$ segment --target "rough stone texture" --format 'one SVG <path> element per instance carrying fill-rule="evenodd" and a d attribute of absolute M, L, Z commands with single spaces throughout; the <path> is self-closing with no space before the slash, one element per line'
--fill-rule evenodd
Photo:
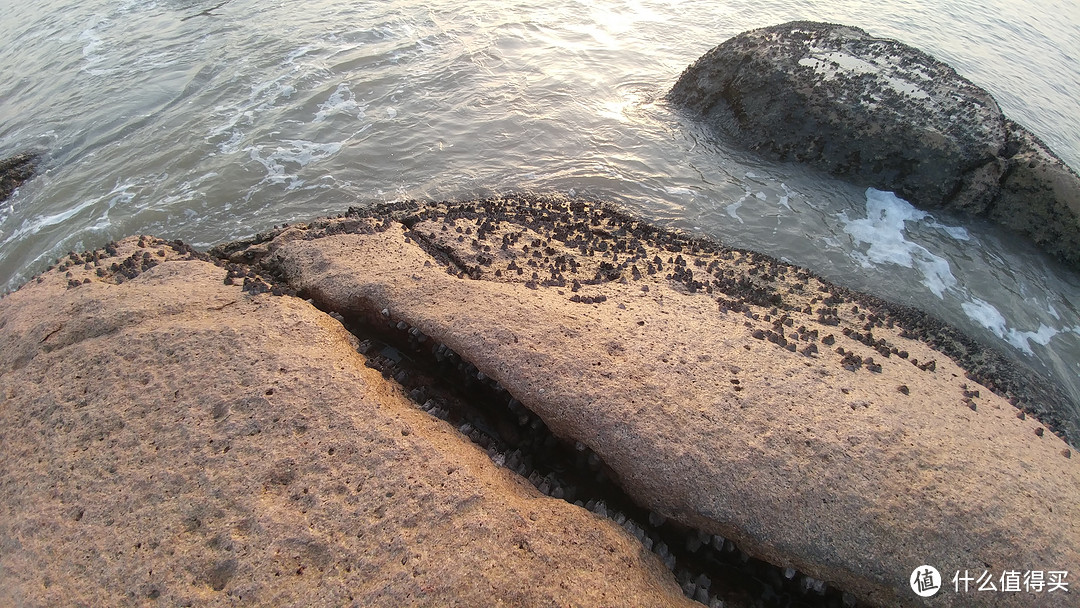
<path fill-rule="evenodd" d="M 690 605 L 659 561 L 614 523 L 565 502 L 548 498 L 500 467 L 445 422 L 425 414 L 402 397 L 399 388 L 364 366 L 354 338 L 336 321 L 299 298 L 253 295 L 226 283 L 226 271 L 182 245 L 134 237 L 85 256 L 76 255 L 0 301 L 0 606 L 537 606 Z"/>
<path fill-rule="evenodd" d="M 1080 266 L 1080 178 L 1031 133 L 1005 118 L 990 94 L 959 75 L 950 66 L 898 41 L 872 37 L 859 28 L 811 22 L 793 22 L 742 33 L 709 51 L 683 73 L 668 95 L 672 102 L 704 116 L 706 121 L 747 147 L 775 159 L 810 163 L 852 182 L 894 192 L 921 208 L 944 207 L 976 215 L 986 215 L 1024 234 L 1051 253 L 1076 266 Z"/>
<path fill-rule="evenodd" d="M 847 591 L 873 606 L 1072 606 L 1070 593 L 943 593 L 925 602 L 909 591 L 907 579 L 915 567 L 928 562 L 943 572 L 1070 569 L 1080 560 L 1080 467 L 1067 444 L 991 390 L 994 380 L 977 382 L 953 361 L 921 340 L 917 322 L 839 290 L 805 272 L 762 256 L 680 238 L 580 202 L 491 200 L 478 203 L 424 207 L 400 213 L 401 223 L 363 212 L 280 230 L 249 243 L 219 250 L 237 260 L 257 260 L 303 294 L 343 314 L 403 321 L 452 348 L 541 416 L 556 434 L 582 442 L 604 458 L 628 492 L 648 508 L 697 528 L 734 539 L 748 552 L 781 566 L 791 566 Z"/>
<path fill-rule="evenodd" d="M 30 153 L 22 153 L 0 160 L 0 201 L 7 199 L 15 189 L 34 174 L 34 165 L 37 159 L 37 155 Z"/>
<path fill-rule="evenodd" d="M 1051 152 L 1040 139 L 1012 121 L 1006 121 L 1012 146 L 1017 150 L 1008 160 L 999 196 L 987 214 L 994 220 L 1034 239 L 1036 243 L 1049 252 L 1076 265 L 1080 259 L 1080 232 L 1076 228 L 1080 214 L 1080 181 L 1075 173 Z"/>

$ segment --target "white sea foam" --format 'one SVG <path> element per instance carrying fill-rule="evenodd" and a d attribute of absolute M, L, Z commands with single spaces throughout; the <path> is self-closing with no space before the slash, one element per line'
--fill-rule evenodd
<path fill-rule="evenodd" d="M 1 242 L 0 246 L 6 245 L 11 242 L 36 233 L 46 227 L 58 224 L 74 216 L 98 202 L 98 199 L 89 199 L 69 209 L 58 213 L 40 216 L 28 220 L 24 220 L 19 227 L 10 235 Z"/>
<path fill-rule="evenodd" d="M 251 158 L 264 166 L 268 174 L 262 182 L 285 184 L 289 191 L 303 186 L 304 180 L 286 170 L 286 165 L 293 165 L 303 168 L 312 162 L 325 159 L 339 152 L 342 147 L 342 142 L 319 143 L 303 140 L 284 140 L 281 145 L 274 147 L 272 151 L 264 155 L 264 150 L 270 146 L 254 146 L 247 149 Z"/>
<path fill-rule="evenodd" d="M 922 221 L 930 216 L 927 212 L 918 210 L 892 193 L 869 188 L 866 192 L 866 218 L 850 220 L 844 211 L 839 216 L 845 230 L 854 240 L 856 245 L 863 244 L 869 245 L 865 253 L 854 249 L 851 256 L 865 267 L 893 264 L 918 270 L 923 276 L 922 283 L 939 298 L 943 298 L 946 290 L 954 287 L 957 282 L 946 259 L 933 254 L 923 246 L 909 240 L 905 237 L 906 221 Z M 948 229 L 930 218 L 929 226 L 944 229 Z M 952 236 L 953 231 L 945 230 Z M 967 237 L 966 230 L 961 236 Z"/>
<path fill-rule="evenodd" d="M 923 218 L 924 224 L 928 227 L 940 230 L 944 232 L 954 239 L 966 241 L 970 239 L 968 231 L 964 227 L 956 226 L 948 226 L 940 223 L 927 213 Z"/>
<path fill-rule="evenodd" d="M 84 58 L 91 62 L 97 62 L 102 59 L 97 56 L 97 52 L 102 43 L 101 39 L 92 28 L 88 28 L 80 33 L 78 40 L 84 44 L 82 54 Z"/>
<path fill-rule="evenodd" d="M 289 98 L 295 93 L 296 89 L 294 84 L 288 83 L 294 80 L 295 76 L 292 70 L 274 78 L 257 83 L 251 87 L 251 92 L 249 95 L 249 102 L 261 102 L 256 107 L 261 110 L 274 105 L 281 98 Z"/>
<path fill-rule="evenodd" d="M 779 201 L 780 205 L 785 207 L 789 210 L 794 211 L 790 204 L 790 198 L 793 193 L 788 187 L 785 183 L 781 183 L 780 185 L 784 192 L 784 194 L 780 196 Z"/>
<path fill-rule="evenodd" d="M 316 47 L 312 45 L 305 45 L 294 50 L 287 55 L 285 61 L 286 64 L 291 64 L 295 62 L 295 60 L 307 54 L 311 51 L 316 49 Z"/>
<path fill-rule="evenodd" d="M 253 84 L 247 99 L 234 105 L 219 105 L 214 108 L 214 114 L 224 116 L 224 120 L 208 130 L 206 142 L 215 144 L 221 154 L 229 154 L 248 149 L 241 146 L 248 134 L 242 127 L 254 125 L 262 115 L 270 109 L 282 105 L 283 101 L 291 98 L 296 91 L 296 87 L 291 80 L 296 76 L 290 72 Z M 227 138 L 221 142 L 220 138 L 227 134 Z"/>
<path fill-rule="evenodd" d="M 1031 342 L 1044 346 L 1048 344 L 1052 338 L 1062 331 L 1041 323 L 1037 331 L 1022 331 L 1009 327 L 1008 322 L 998 309 L 991 304 L 978 298 L 974 298 L 970 301 L 962 303 L 961 307 L 967 316 L 1013 346 L 1029 355 L 1033 354 Z"/>
<path fill-rule="evenodd" d="M 80 68 L 83 71 L 95 76 L 109 75 L 118 72 L 117 68 L 104 69 L 99 67 L 106 64 L 106 58 L 101 52 L 103 41 L 94 30 L 93 26 L 81 32 L 77 40 L 83 44 L 82 52 L 84 63 Z"/>
<path fill-rule="evenodd" d="M 745 223 L 743 219 L 738 214 L 738 210 L 742 205 L 752 194 L 750 190 L 746 190 L 743 196 L 733 203 L 727 206 L 726 208 L 728 215 L 737 220 L 741 223 Z"/>
<path fill-rule="evenodd" d="M 695 197 L 696 194 L 694 190 L 684 187 L 668 186 L 663 186 L 663 190 L 668 194 L 680 197 L 691 198 Z"/>
<path fill-rule="evenodd" d="M 353 116 L 358 119 L 363 119 L 367 108 L 366 104 L 362 105 L 357 102 L 353 93 L 346 84 L 343 83 L 338 85 L 334 92 L 330 95 L 326 102 L 319 105 L 319 109 L 315 115 L 314 122 L 320 122 L 331 116 L 339 114 L 345 114 Z"/>
<path fill-rule="evenodd" d="M 245 136 L 244 132 L 238 129 L 233 128 L 228 139 L 218 144 L 219 151 L 223 154 L 231 154 L 239 151 L 240 145 L 243 141 Z M 250 118 L 250 113 L 246 113 Z"/>
<path fill-rule="evenodd" d="M 88 229 L 95 230 L 107 227 L 110 223 L 108 216 L 109 211 L 119 203 L 127 203 L 135 199 L 136 193 L 128 191 L 138 184 L 132 183 L 118 184 L 110 192 L 100 197 L 88 199 L 68 209 L 57 213 L 38 216 L 28 220 L 24 220 L 18 228 L 1 242 L 1 246 L 39 232 L 44 229 L 64 222 L 78 215 L 88 209 L 92 209 L 100 203 L 106 201 L 104 212 L 97 222 Z"/>
<path fill-rule="evenodd" d="M 211 171 L 190 180 L 186 180 L 171 192 L 160 197 L 153 206 L 156 208 L 167 209 L 177 208 L 181 203 L 186 203 L 206 196 L 203 188 L 203 184 L 219 176 L 219 173 Z"/>

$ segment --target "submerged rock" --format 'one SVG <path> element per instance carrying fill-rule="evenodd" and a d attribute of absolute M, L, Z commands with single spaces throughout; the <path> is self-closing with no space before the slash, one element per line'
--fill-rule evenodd
<path fill-rule="evenodd" d="M 22 153 L 0 160 L 0 201 L 7 199 L 21 184 L 33 176 L 38 155 L 31 153 Z"/>
<path fill-rule="evenodd" d="M 703 116 L 707 122 L 743 145 L 770 158 L 809 163 L 852 182 L 894 192 L 921 208 L 941 207 L 992 218 L 1033 239 L 1038 245 L 1074 266 L 1080 266 L 1080 178 L 1031 133 L 1003 116 L 993 96 L 929 55 L 897 41 L 873 37 L 860 29 L 848 26 L 798 21 L 742 33 L 709 51 L 683 73 L 669 93 L 670 101 Z"/>

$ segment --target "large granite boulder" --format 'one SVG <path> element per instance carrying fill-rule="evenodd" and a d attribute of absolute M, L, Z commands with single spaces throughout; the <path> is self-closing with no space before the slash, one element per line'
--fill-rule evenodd
<path fill-rule="evenodd" d="M 1005 117 L 990 94 L 929 55 L 897 41 L 873 37 L 857 27 L 810 22 L 793 22 L 742 33 L 709 51 L 683 73 L 669 93 L 670 101 L 703 116 L 707 122 L 743 145 L 773 159 L 806 162 L 852 182 L 894 192 L 921 208 L 944 207 L 972 214 L 989 216 L 1027 235 L 1046 250 L 1075 266 L 1080 265 L 1080 178 L 1031 133 Z"/>
<path fill-rule="evenodd" d="M 639 505 L 706 534 L 732 539 L 748 554 L 838 587 L 869 606 L 1068 606 L 1073 599 L 1065 593 L 956 593 L 950 588 L 930 600 L 919 599 L 908 586 L 915 566 L 934 564 L 949 578 L 958 571 L 1045 570 L 1080 560 L 1080 467 L 1069 446 L 1005 399 L 1038 379 L 980 366 L 995 358 L 968 343 L 962 349 L 926 316 L 841 290 L 799 269 L 763 256 L 674 235 L 585 203 L 539 199 L 424 206 L 393 212 L 362 213 L 287 228 L 218 252 L 238 263 L 256 263 L 328 310 L 409 336 L 423 336 L 437 357 L 446 347 L 473 366 L 475 377 L 498 382 L 556 433 L 597 454 Z M 1034 400 L 1062 398 L 1051 391 L 1026 393 Z"/>
<path fill-rule="evenodd" d="M 366 366 L 353 336 L 336 320 L 300 298 L 248 292 L 224 269 L 182 246 L 145 237 L 72 258 L 0 301 L 0 606 L 537 606 L 691 606 L 664 565 L 614 522 L 542 493 L 498 465 L 453 427 L 415 407 L 396 384 Z"/>
<path fill-rule="evenodd" d="M 83 255 L 74 254 L 0 303 L 0 605 L 689 606 L 685 595 L 711 606 L 803 605 L 818 606 L 1073 606 L 1072 594 L 1033 590 L 1003 593 L 953 592 L 951 572 L 1064 571 L 1080 561 L 1080 460 L 1056 433 L 1075 430 L 1052 420 L 1057 389 L 920 313 L 847 291 L 772 258 L 656 229 L 598 204 L 537 197 L 432 205 L 402 204 L 289 226 L 201 255 L 178 243 L 135 237 Z M 947 577 L 939 595 L 924 601 L 909 588 L 912 571 L 933 564 Z"/>

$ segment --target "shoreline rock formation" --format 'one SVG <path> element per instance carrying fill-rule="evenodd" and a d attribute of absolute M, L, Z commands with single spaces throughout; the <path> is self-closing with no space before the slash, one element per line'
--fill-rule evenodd
<path fill-rule="evenodd" d="M 421 411 L 390 381 L 365 366 L 356 341 L 336 320 L 299 298 L 246 294 L 240 285 L 225 285 L 226 270 L 180 244 L 139 236 L 72 259 L 0 301 L 0 604 L 25 607 L 67 605 L 521 606 L 637 604 L 655 606 L 691 606 L 662 564 L 615 523 L 543 494 L 495 463 L 450 425 Z"/>
<path fill-rule="evenodd" d="M 557 434 L 583 443 L 606 463 L 629 494 L 649 509 L 703 531 L 732 539 L 749 554 L 828 582 L 873 605 L 910 605 L 906 577 L 919 559 L 945 564 L 1073 563 L 1080 547 L 1065 512 L 1076 490 L 1061 480 L 1080 475 L 1066 443 L 1048 438 L 984 383 L 917 338 L 917 324 L 839 292 L 807 273 L 766 257 L 679 237 L 587 203 L 542 199 L 420 207 L 394 214 L 358 211 L 339 220 L 287 228 L 271 239 L 231 253 L 235 261 L 254 260 L 324 307 L 348 316 L 386 315 L 449 347 L 507 389 Z M 956 605 L 1025 605 L 1033 598 L 954 598 Z M 1031 499 L 1010 493 L 1019 485 L 1048 502 L 1046 511 L 1032 512 Z M 1054 471 L 1055 480 L 1030 471 Z"/>
<path fill-rule="evenodd" d="M 516 197 L 461 203 L 396 205 L 289 226 L 203 254 L 144 236 L 69 259 L 0 301 L 1 446 L 0 557 L 8 600 L 34 605 L 60 598 L 167 598 L 171 601 L 308 603 L 417 604 L 612 605 L 679 605 L 683 593 L 706 604 L 740 606 L 718 575 L 688 570 L 701 550 L 740 551 L 773 564 L 779 584 L 842 591 L 821 605 L 928 606 L 907 588 L 912 568 L 929 562 L 944 571 L 1064 568 L 1080 559 L 1080 467 L 1068 444 L 1024 412 L 1052 413 L 1055 388 L 919 314 L 838 288 L 803 270 L 765 256 L 658 229 L 599 204 L 553 197 Z M 500 395 L 518 425 L 491 418 L 456 420 L 439 394 L 412 383 L 427 359 L 450 361 L 473 384 Z M 636 504 L 613 508 L 586 494 L 592 482 L 574 482 L 555 469 L 541 480 L 540 458 L 503 447 L 542 426 L 599 477 L 615 481 Z M 957 594 L 945 589 L 932 606 L 1069 606 L 1070 594 Z M 398 335 L 397 346 L 361 335 Z"/>
<path fill-rule="evenodd" d="M 1076 268 L 1080 266 L 1080 178 L 1036 136 L 1004 116 L 992 96 L 928 54 L 894 40 L 873 37 L 856 27 L 800 21 L 744 32 L 709 51 L 685 70 L 667 96 L 672 103 L 702 117 L 709 125 L 748 148 L 776 160 L 805 162 L 853 183 L 888 190 L 922 208 L 942 208 L 992 219 L 1032 239 L 1038 246 Z"/>

